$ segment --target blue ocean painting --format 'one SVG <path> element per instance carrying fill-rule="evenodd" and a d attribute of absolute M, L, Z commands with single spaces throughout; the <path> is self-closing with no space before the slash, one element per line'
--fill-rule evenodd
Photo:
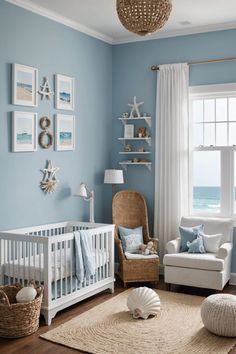
<path fill-rule="evenodd" d="M 29 134 L 25 132 L 17 134 L 17 144 L 32 144 L 32 134 Z"/>
<path fill-rule="evenodd" d="M 72 132 L 60 132 L 59 136 L 60 144 L 61 145 L 72 145 Z"/>
<path fill-rule="evenodd" d="M 59 98 L 61 102 L 70 104 L 71 100 L 71 94 L 63 91 L 59 93 Z"/>

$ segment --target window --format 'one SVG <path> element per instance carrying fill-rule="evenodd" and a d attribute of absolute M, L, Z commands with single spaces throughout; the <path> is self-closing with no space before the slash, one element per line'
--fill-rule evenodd
<path fill-rule="evenodd" d="M 191 189 L 190 193 L 191 197 L 191 214 L 231 216 L 236 213 L 236 84 L 228 84 L 226 85 L 198 86 L 190 88 L 190 139 L 193 149 L 190 173 Z"/>

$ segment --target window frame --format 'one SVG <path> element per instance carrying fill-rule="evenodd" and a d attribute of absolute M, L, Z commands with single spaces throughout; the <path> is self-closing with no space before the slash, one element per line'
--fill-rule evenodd
<path fill-rule="evenodd" d="M 234 192 L 236 180 L 236 176 L 234 176 L 234 157 L 236 154 L 236 146 L 204 146 L 194 147 L 193 142 L 193 129 L 194 123 L 192 118 L 193 116 L 192 108 L 194 100 L 203 99 L 203 100 L 210 99 L 236 97 L 236 83 L 232 83 L 228 84 L 205 85 L 197 86 L 193 86 L 189 88 L 189 144 L 190 148 L 189 155 L 189 214 L 193 216 L 225 217 L 232 217 L 236 220 L 236 207 L 234 210 Z M 192 179 L 193 173 L 193 155 L 194 151 L 220 151 L 221 173 L 221 182 L 220 186 L 221 190 L 220 197 L 220 213 L 213 213 L 201 211 L 202 212 L 194 212 L 193 207 L 193 183 Z"/>

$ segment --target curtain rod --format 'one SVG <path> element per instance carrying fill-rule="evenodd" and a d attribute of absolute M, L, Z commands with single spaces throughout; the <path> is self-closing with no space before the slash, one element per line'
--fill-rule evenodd
<path fill-rule="evenodd" d="M 232 57 L 230 58 L 213 59 L 211 60 L 199 61 L 189 62 L 188 65 L 200 65 L 204 64 L 217 63 L 227 61 L 232 61 L 236 60 L 236 57 Z M 151 68 L 152 71 L 156 71 L 159 70 L 159 65 L 152 65 Z"/>

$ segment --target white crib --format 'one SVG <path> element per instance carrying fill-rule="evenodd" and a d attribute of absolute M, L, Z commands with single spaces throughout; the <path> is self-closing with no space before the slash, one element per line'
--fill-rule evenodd
<path fill-rule="evenodd" d="M 28 281 L 32 279 L 44 285 L 44 294 L 41 312 L 43 315 L 47 324 L 50 325 L 53 318 L 57 312 L 69 306 L 104 290 L 109 289 L 114 293 L 114 225 L 110 225 L 69 221 L 65 222 L 18 229 L 8 231 L 0 232 L 0 283 L 4 285 L 18 282 L 25 285 Z M 92 236 L 92 252 L 95 262 L 96 273 L 88 279 L 81 282 L 78 281 L 75 275 L 74 242 L 74 231 L 83 229 L 88 230 L 88 236 Z"/>

